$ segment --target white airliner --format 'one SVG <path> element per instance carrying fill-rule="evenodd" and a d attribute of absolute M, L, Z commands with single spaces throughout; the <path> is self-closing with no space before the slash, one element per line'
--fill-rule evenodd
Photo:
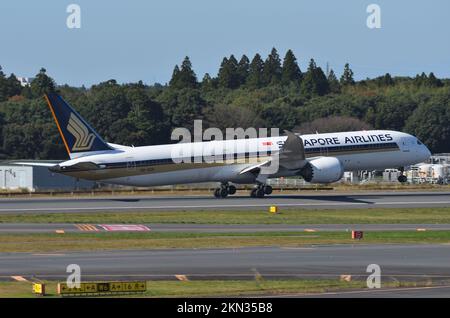
<path fill-rule="evenodd" d="M 265 183 L 268 178 L 298 176 L 312 183 L 332 183 L 341 179 L 344 171 L 367 170 L 380 170 L 388 168 L 402 168 L 407 166 L 427 160 L 431 154 L 427 147 L 414 136 L 401 132 L 386 130 L 376 130 L 304 135 L 299 135 L 286 131 L 286 136 L 191 143 L 187 144 L 171 144 L 136 147 L 130 147 L 105 142 L 76 111 L 57 94 L 49 94 L 45 96 L 71 160 L 56 164 L 47 164 L 51 171 L 79 178 L 106 183 L 133 186 L 151 186 L 207 182 L 217 182 L 221 185 L 213 192 L 216 197 L 224 197 L 236 193 L 236 187 L 230 183 L 243 184 L 252 183 L 256 184 L 251 193 L 251 197 L 262 197 L 271 193 L 273 189 Z M 213 163 L 204 159 L 204 149 L 215 149 Z M 192 156 L 173 156 L 182 148 L 193 149 Z M 278 168 L 274 172 L 267 168 L 275 163 Z M 399 182 L 406 182 L 406 176 L 400 175 Z M 247 149 L 265 150 L 254 152 Z"/>

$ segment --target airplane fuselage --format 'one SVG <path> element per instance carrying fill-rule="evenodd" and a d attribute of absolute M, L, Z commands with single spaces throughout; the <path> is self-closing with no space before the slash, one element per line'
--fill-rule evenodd
<path fill-rule="evenodd" d="M 92 153 L 85 157 L 81 152 L 77 158 L 61 163 L 53 171 L 79 178 L 114 184 L 137 186 L 151 186 L 205 182 L 254 183 L 257 176 L 253 173 L 239 173 L 251 164 L 255 164 L 269 160 L 278 153 L 286 140 L 287 136 L 273 137 L 161 145 L 138 147 L 124 147 Z M 345 171 L 366 170 L 377 170 L 407 166 L 429 159 L 430 151 L 415 137 L 405 133 L 386 130 L 364 131 L 301 135 L 304 145 L 306 160 L 310 161 L 322 157 L 332 157 L 337 158 Z M 280 167 L 276 172 L 272 173 L 267 177 L 296 176 L 299 171 Z"/>

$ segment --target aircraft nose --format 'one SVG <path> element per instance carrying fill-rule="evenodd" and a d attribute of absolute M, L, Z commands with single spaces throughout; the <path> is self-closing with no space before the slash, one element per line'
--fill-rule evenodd
<path fill-rule="evenodd" d="M 422 152 L 423 154 L 423 161 L 425 161 L 429 159 L 432 154 L 431 153 L 429 149 L 424 145 L 423 146 Z"/>

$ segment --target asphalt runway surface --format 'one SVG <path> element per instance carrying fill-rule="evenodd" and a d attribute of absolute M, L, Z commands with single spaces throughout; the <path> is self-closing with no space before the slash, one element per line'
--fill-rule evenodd
<path fill-rule="evenodd" d="M 203 195 L 169 196 L 149 196 L 145 197 L 131 196 L 101 197 L 38 198 L 0 198 L 0 214 L 11 213 L 68 213 L 91 212 L 125 212 L 175 210 L 251 210 L 266 209 L 273 204 L 283 208 L 324 209 L 375 208 L 379 207 L 400 208 L 429 207 L 443 207 L 450 206 L 450 192 L 392 192 L 351 193 L 347 194 L 339 193 L 298 194 L 272 195 L 260 199 L 242 195 L 228 197 L 224 199 L 217 199 L 212 196 Z"/>
<path fill-rule="evenodd" d="M 420 280 L 431 279 L 435 280 L 450 279 L 450 245 L 445 244 L 433 245 L 424 244 L 412 245 L 395 244 L 391 245 L 374 244 L 368 245 L 352 245 L 318 245 L 294 248 L 270 247 L 261 247 L 226 249 L 123 250 L 83 252 L 45 253 L 0 253 L 0 277 L 9 280 L 14 276 L 21 276 L 25 278 L 54 279 L 63 279 L 67 277 L 66 268 L 69 264 L 78 264 L 81 268 L 82 276 L 85 280 L 108 279 L 175 279 L 175 275 L 184 275 L 189 279 L 254 279 L 255 275 L 261 275 L 266 278 L 338 278 L 342 275 L 351 275 L 355 278 L 366 279 L 369 274 L 366 272 L 368 264 L 378 264 L 381 268 L 382 279 L 391 281 L 395 279 L 410 280 Z"/>
<path fill-rule="evenodd" d="M 329 292 L 317 294 L 296 294 L 284 295 L 281 297 L 310 298 L 385 298 L 450 298 L 450 285 L 445 285 L 443 286 L 432 286 L 416 287 L 394 288 L 369 289 L 353 291 L 343 291 Z"/>
<path fill-rule="evenodd" d="M 339 232 L 349 232 L 353 230 L 368 231 L 415 231 L 419 230 L 450 231 L 450 224 L 321 224 L 299 225 L 271 224 L 239 225 L 197 224 L 142 224 L 149 230 L 144 230 L 141 228 L 129 228 L 129 224 L 121 224 L 113 230 L 126 232 L 139 231 L 164 232 L 214 233 L 244 233 L 267 232 L 324 232 L 328 231 Z M 106 230 L 104 226 L 108 226 L 108 224 L 84 224 L 30 223 L 0 223 L 0 234 L 24 233 L 52 233 L 63 230 L 65 233 L 98 232 L 106 232 L 112 230 Z M 121 230 L 120 226 L 124 226 Z"/>

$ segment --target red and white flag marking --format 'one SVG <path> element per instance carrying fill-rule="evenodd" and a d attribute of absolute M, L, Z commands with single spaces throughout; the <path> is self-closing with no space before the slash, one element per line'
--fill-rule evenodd
<path fill-rule="evenodd" d="M 138 225 L 120 224 L 99 224 L 99 226 L 103 228 L 106 231 L 151 231 L 149 230 L 151 229 L 144 225 Z"/>

